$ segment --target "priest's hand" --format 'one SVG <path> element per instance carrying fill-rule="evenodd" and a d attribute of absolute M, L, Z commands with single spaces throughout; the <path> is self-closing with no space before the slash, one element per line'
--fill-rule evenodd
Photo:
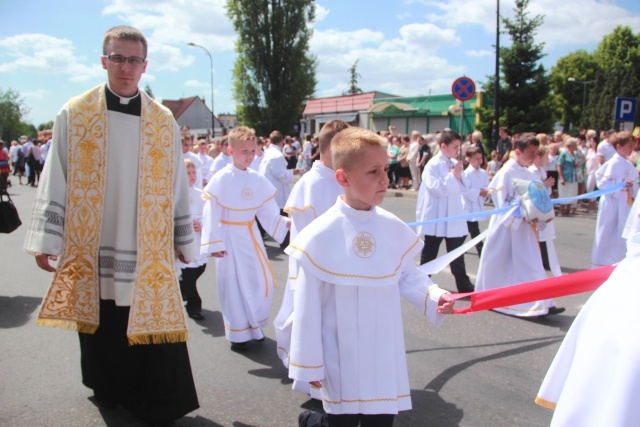
<path fill-rule="evenodd" d="M 40 253 L 36 253 L 35 258 L 38 267 L 46 271 L 51 272 L 55 272 L 58 270 L 50 264 L 48 260 L 57 261 L 58 257 L 53 255 Z"/>
<path fill-rule="evenodd" d="M 229 253 L 225 250 L 223 251 L 214 252 L 213 251 L 212 256 L 217 258 L 221 258 L 228 254 Z"/>
<path fill-rule="evenodd" d="M 178 254 L 178 258 L 182 263 L 187 264 L 188 264 L 192 261 L 189 260 L 186 260 L 183 254 L 181 253 Z"/>
<path fill-rule="evenodd" d="M 309 384 L 313 387 L 318 388 L 322 388 L 322 385 L 320 381 L 310 381 Z"/>
<path fill-rule="evenodd" d="M 201 232 L 202 230 L 202 226 L 201 221 L 195 220 L 193 222 L 194 231 L 197 232 Z"/>
<path fill-rule="evenodd" d="M 438 313 L 445 314 L 449 314 L 453 313 L 453 310 L 455 301 L 451 299 L 450 293 L 444 293 L 440 298 L 438 304 Z"/>

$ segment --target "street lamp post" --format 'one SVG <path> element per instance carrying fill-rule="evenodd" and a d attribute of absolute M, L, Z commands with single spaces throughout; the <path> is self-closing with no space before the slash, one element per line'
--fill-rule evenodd
<path fill-rule="evenodd" d="M 212 138 L 215 137 L 215 126 L 214 103 L 214 72 L 212 56 L 208 49 L 200 45 L 196 44 L 192 42 L 187 43 L 187 45 L 195 47 L 198 47 L 202 49 L 206 52 L 210 59 L 211 69 L 210 68 L 211 80 L 211 114 L 212 124 L 211 122 L 212 128 Z"/>
<path fill-rule="evenodd" d="M 582 108 L 582 112 L 584 115 L 584 111 L 586 104 L 586 91 L 587 85 L 596 82 L 596 80 L 583 81 L 579 81 L 572 77 L 568 77 L 568 81 L 582 84 L 583 86 L 583 97 Z"/>

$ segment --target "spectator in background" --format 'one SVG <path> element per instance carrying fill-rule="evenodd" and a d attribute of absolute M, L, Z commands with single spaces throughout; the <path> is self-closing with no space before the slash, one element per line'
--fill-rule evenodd
<path fill-rule="evenodd" d="M 408 160 L 412 183 L 411 191 L 415 191 L 419 190 L 420 180 L 419 156 L 420 156 L 421 137 L 420 133 L 416 130 L 412 131 L 412 132 L 407 159 Z"/>
<path fill-rule="evenodd" d="M 400 144 L 399 140 L 397 136 L 390 135 L 389 142 L 390 142 L 387 148 L 387 152 L 389 160 L 389 167 L 388 171 L 389 183 L 389 188 L 395 189 L 398 185 L 399 177 L 399 168 L 398 157 L 400 153 Z"/>
<path fill-rule="evenodd" d="M 427 163 L 432 157 L 431 145 L 435 139 L 432 134 L 426 134 L 423 139 L 422 136 L 419 141 L 419 153 L 417 163 L 419 169 L 420 179 L 420 183 L 422 180 L 422 175 L 425 167 Z"/>
<path fill-rule="evenodd" d="M 602 141 L 598 144 L 597 149 L 598 160 L 601 165 L 609 160 L 616 154 L 616 150 L 614 146 L 610 143 L 609 138 L 614 135 L 615 131 L 611 130 L 601 132 Z"/>
<path fill-rule="evenodd" d="M 498 152 L 500 164 L 504 164 L 510 158 L 510 154 L 512 149 L 512 141 L 509 135 L 509 129 L 505 126 L 499 127 L 499 135 L 500 139 L 498 140 L 496 149 Z"/>

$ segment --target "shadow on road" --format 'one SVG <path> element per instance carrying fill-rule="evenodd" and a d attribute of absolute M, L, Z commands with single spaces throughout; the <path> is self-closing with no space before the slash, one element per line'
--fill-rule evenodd
<path fill-rule="evenodd" d="M 87 399 L 97 407 L 107 427 L 147 427 L 151 425 L 150 423 L 134 417 L 125 409 L 120 406 L 112 409 L 106 409 L 96 403 L 95 398 L 92 396 Z M 185 416 L 175 421 L 174 424 L 177 427 L 222 427 L 224 426 L 199 415 L 195 416 Z"/>
<path fill-rule="evenodd" d="M 489 361 L 517 355 L 540 349 L 561 341 L 565 338 L 562 336 L 558 337 L 551 337 L 537 338 L 526 340 L 520 342 L 535 342 L 532 344 L 526 345 L 502 351 L 474 359 L 449 367 L 426 385 L 424 389 L 439 392 L 449 380 L 458 374 L 476 364 Z M 484 346 L 475 346 L 479 348 Z"/>
<path fill-rule="evenodd" d="M 413 409 L 409 411 L 403 411 L 399 413 L 395 420 L 394 427 L 412 426 L 449 427 L 459 426 L 464 414 L 463 410 L 459 408 L 454 404 L 444 401 L 435 390 L 411 390 L 411 396 Z"/>
<path fill-rule="evenodd" d="M 206 317 L 203 321 L 196 322 L 198 326 L 202 327 L 202 332 L 213 337 L 224 337 L 225 335 L 223 318 L 221 312 L 219 311 L 202 310 L 202 314 Z"/>
<path fill-rule="evenodd" d="M 237 353 L 238 355 L 243 356 L 258 364 L 265 365 L 267 368 L 250 370 L 249 369 L 248 373 L 257 377 L 280 380 L 280 384 L 290 384 L 294 381 L 288 378 L 288 371 L 284 366 L 277 354 L 277 344 L 275 340 L 265 337 L 264 342 L 249 342 L 249 347 L 247 351 Z"/>
<path fill-rule="evenodd" d="M 0 328 L 5 329 L 19 327 L 27 323 L 30 319 L 32 314 L 40 304 L 43 298 L 35 297 L 16 296 L 14 297 L 0 296 Z"/>

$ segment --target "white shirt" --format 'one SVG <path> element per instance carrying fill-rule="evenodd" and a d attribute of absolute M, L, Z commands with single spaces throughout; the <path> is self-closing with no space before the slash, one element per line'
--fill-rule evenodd
<path fill-rule="evenodd" d="M 264 158 L 260 165 L 258 172 L 267 178 L 277 190 L 275 198 L 280 209 L 283 209 L 291 191 L 291 184 L 294 180 L 294 174 L 292 169 L 287 169 L 287 163 L 282 152 L 282 148 L 275 144 L 271 144 L 268 149 L 264 151 Z"/>

